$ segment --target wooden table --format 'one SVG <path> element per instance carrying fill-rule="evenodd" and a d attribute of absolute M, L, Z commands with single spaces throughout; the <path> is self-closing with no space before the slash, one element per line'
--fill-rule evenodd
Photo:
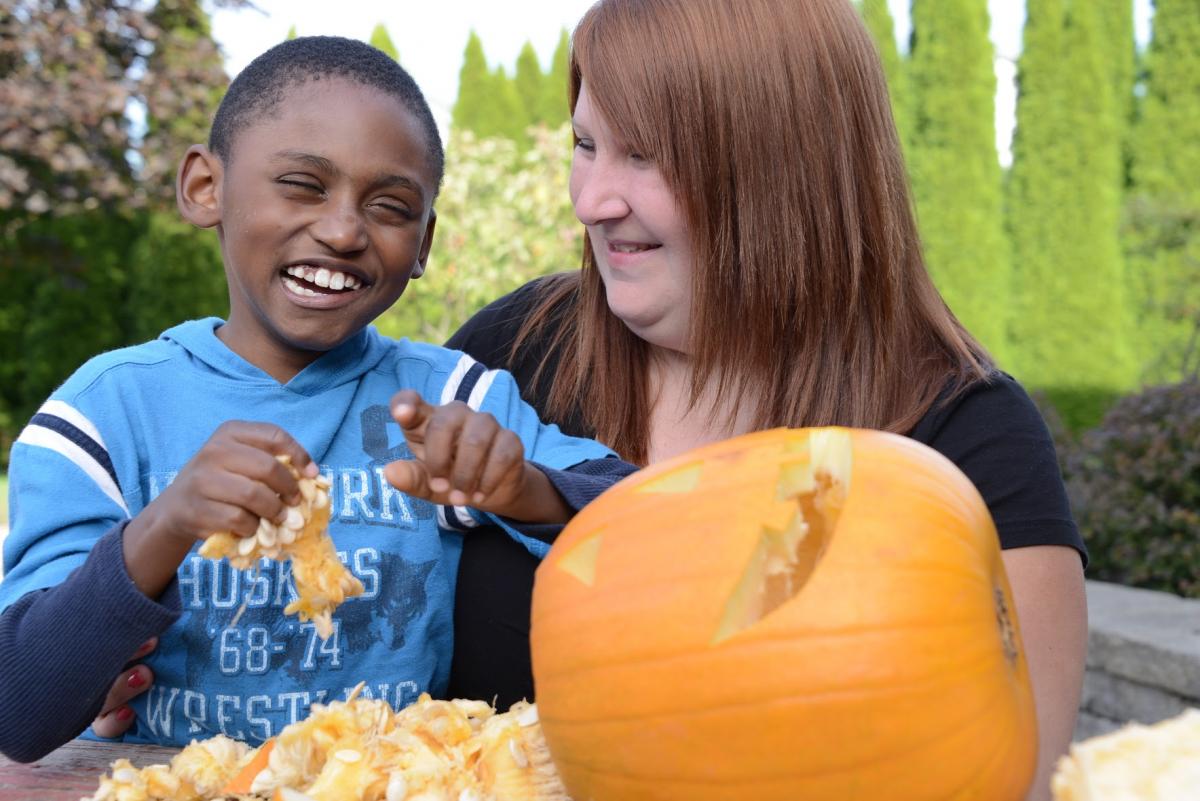
<path fill-rule="evenodd" d="M 37 762 L 29 764 L 14 763 L 0 756 L 0 801 L 75 801 L 91 795 L 97 790 L 100 776 L 108 772 L 112 761 L 119 758 L 128 758 L 138 769 L 155 763 L 166 764 L 179 749 L 154 746 L 76 740 L 65 745 Z"/>

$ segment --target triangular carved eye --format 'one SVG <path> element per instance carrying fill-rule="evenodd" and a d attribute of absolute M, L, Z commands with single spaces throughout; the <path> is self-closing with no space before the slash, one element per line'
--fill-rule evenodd
<path fill-rule="evenodd" d="M 637 492 L 643 494 L 680 494 L 692 492 L 699 486 L 704 468 L 704 463 L 688 465 L 649 482 L 638 488 Z"/>
<path fill-rule="evenodd" d="M 598 556 L 602 541 L 602 532 L 598 532 L 581 541 L 558 561 L 557 567 L 576 578 L 584 584 L 590 587 L 594 585 Z"/>

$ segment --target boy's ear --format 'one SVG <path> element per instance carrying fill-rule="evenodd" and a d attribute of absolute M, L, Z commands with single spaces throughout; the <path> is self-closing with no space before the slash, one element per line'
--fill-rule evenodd
<path fill-rule="evenodd" d="M 437 214 L 435 209 L 431 209 L 422 244 L 418 256 L 417 264 L 411 274 L 411 278 L 415 279 L 421 277 L 425 271 L 433 240 L 436 226 Z"/>
<path fill-rule="evenodd" d="M 199 228 L 212 228 L 221 222 L 219 196 L 219 189 L 224 170 L 219 159 L 205 146 L 196 144 L 189 147 L 179 167 L 176 184 L 176 197 L 179 210 L 184 219 Z"/>

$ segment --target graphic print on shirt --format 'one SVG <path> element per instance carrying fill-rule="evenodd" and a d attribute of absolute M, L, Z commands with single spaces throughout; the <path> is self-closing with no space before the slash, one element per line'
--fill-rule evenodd
<path fill-rule="evenodd" d="M 430 579 L 443 554 L 433 525 L 435 506 L 396 491 L 383 477 L 384 464 L 412 456 L 404 441 L 391 445 L 387 438 L 398 429 L 385 405 L 364 408 L 361 416 L 362 451 L 367 458 L 355 466 L 319 465 L 331 485 L 331 528 L 341 562 L 364 584 L 364 594 L 347 600 L 334 612 L 334 633 L 323 641 L 312 625 L 282 611 L 296 596 L 289 563 L 263 559 L 252 569 L 236 570 L 225 560 L 208 560 L 192 551 L 177 572 L 183 618 L 164 635 L 163 650 L 183 651 L 184 664 L 173 669 L 150 662 L 160 677 L 147 694 L 144 718 L 153 739 L 182 742 L 218 732 L 253 742 L 275 735 L 285 726 L 305 716 L 311 703 L 342 699 L 363 678 L 373 679 L 364 690 L 365 695 L 386 700 L 398 709 L 414 701 L 420 692 L 430 690 L 431 619 L 449 620 L 449 599 L 439 596 L 431 609 Z M 175 474 L 153 474 L 142 477 L 147 499 L 153 499 L 171 482 Z M 388 664 L 415 665 L 401 675 L 381 674 Z M 441 576 L 432 581 L 432 592 L 443 594 Z"/>

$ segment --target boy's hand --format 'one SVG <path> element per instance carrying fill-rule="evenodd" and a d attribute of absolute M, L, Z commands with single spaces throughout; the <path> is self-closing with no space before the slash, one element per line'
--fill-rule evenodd
<path fill-rule="evenodd" d="M 414 390 L 403 390 L 393 397 L 391 405 L 393 417 L 400 425 L 415 459 L 394 461 L 386 466 L 385 475 L 391 484 L 407 494 L 439 504 L 466 506 L 528 522 L 562 522 L 569 518 L 570 511 L 544 474 L 525 461 L 523 445 L 516 434 L 500 426 L 492 415 L 472 410 L 461 401 L 435 407 L 427 403 Z"/>
<path fill-rule="evenodd" d="M 301 496 L 298 481 L 277 456 L 288 456 L 300 474 L 312 477 L 319 471 L 305 450 L 286 431 L 270 423 L 228 422 L 221 425 L 165 490 L 128 524 L 124 533 L 124 555 L 130 578 L 148 596 L 156 599 L 174 576 L 178 566 L 195 541 L 225 530 L 243 538 L 255 534 L 260 518 L 283 522 L 287 506 L 297 504 Z"/>
<path fill-rule="evenodd" d="M 188 542 L 205 538 L 215 532 L 225 531 L 244 537 L 255 535 L 261 517 L 281 523 L 286 517 L 286 506 L 298 503 L 301 497 L 298 481 L 277 457 L 287 455 L 300 474 L 316 477 L 317 467 L 303 448 L 283 429 L 267 423 L 227 422 L 220 426 L 152 505 L 157 505 L 157 521 L 163 533 Z"/>

